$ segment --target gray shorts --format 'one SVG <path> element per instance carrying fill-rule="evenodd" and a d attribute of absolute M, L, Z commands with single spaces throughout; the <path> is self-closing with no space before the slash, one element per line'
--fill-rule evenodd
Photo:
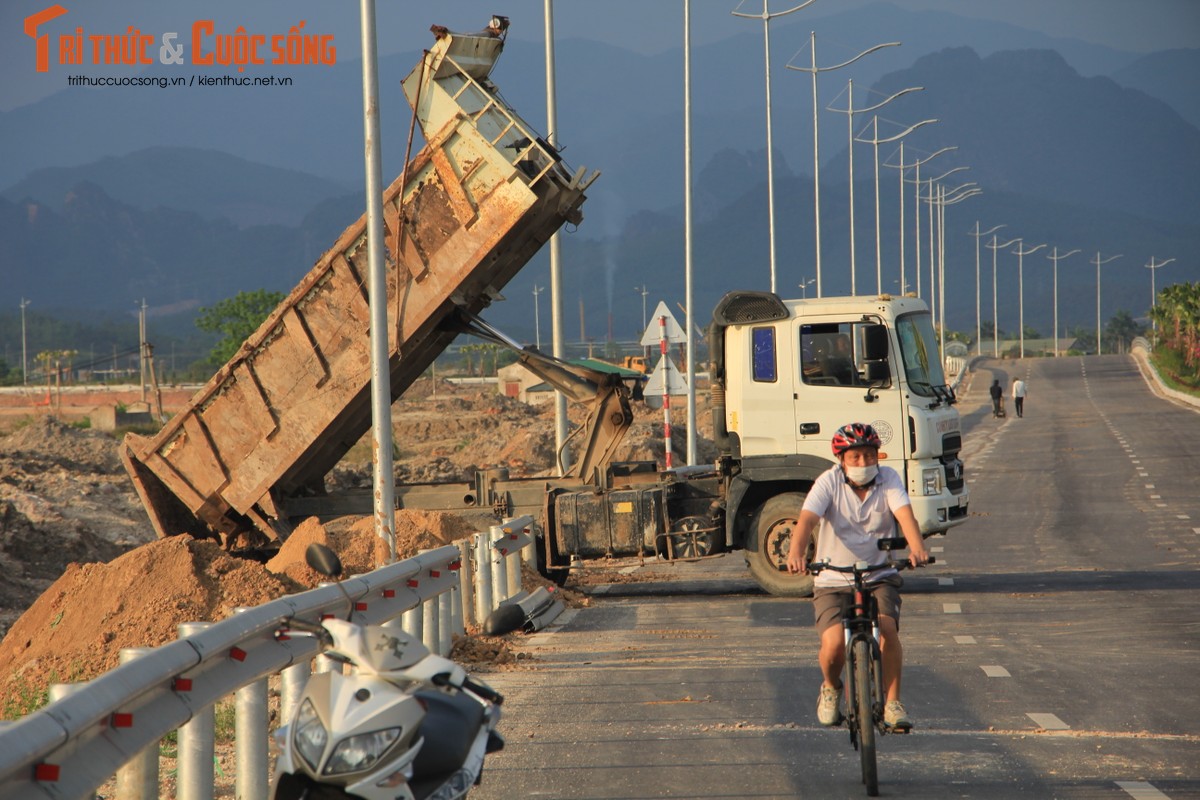
<path fill-rule="evenodd" d="M 816 631 L 820 634 L 831 626 L 840 624 L 845 610 L 853 604 L 854 591 L 852 587 L 819 587 L 814 590 L 813 603 Z M 893 618 L 899 630 L 901 602 L 899 589 L 903 586 L 903 580 L 899 574 L 889 576 L 868 586 L 876 600 L 879 614 Z"/>

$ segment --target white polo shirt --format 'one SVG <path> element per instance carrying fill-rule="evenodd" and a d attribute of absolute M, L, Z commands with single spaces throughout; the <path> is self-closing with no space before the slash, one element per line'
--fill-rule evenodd
<path fill-rule="evenodd" d="M 894 511 L 910 504 L 908 494 L 898 473 L 893 468 L 881 465 L 875 482 L 861 501 L 847 482 L 840 466 L 835 465 L 818 477 L 806 497 L 803 508 L 821 517 L 817 538 L 815 561 L 827 561 L 836 566 L 850 566 L 859 560 L 877 564 L 887 557 L 877 546 L 877 540 L 897 536 Z M 818 587 L 836 587 L 854 584 L 851 575 L 826 570 L 815 577 L 814 585 Z M 876 581 L 897 571 L 891 567 L 874 571 L 867 581 Z"/>

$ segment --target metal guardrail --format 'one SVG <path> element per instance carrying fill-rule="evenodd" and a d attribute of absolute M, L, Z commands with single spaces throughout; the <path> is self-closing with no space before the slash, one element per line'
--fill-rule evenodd
<path fill-rule="evenodd" d="M 158 797 L 158 741 L 172 730 L 179 729 L 178 799 L 212 798 L 213 772 L 213 705 L 236 691 L 237 798 L 244 800 L 267 797 L 267 676 L 282 674 L 281 724 L 286 721 L 309 675 L 319 646 L 314 638 L 277 636 L 285 620 L 294 617 L 312 622 L 350 612 L 343 589 L 353 602 L 355 618 L 371 625 L 400 619 L 402 627 L 440 655 L 448 654 L 453 634 L 464 632 L 467 621 L 481 623 L 488 613 L 520 589 L 520 569 L 510 565 L 532 551 L 531 517 L 520 517 L 492 527 L 490 531 L 342 581 L 341 589 L 332 584 L 246 609 L 221 622 L 181 624 L 179 640 L 157 647 L 123 651 L 121 665 L 87 683 L 54 687 L 50 704 L 18 721 L 0 725 L 0 799 L 17 800 L 32 798 L 87 798 L 114 773 L 118 773 L 117 800 L 147 800 Z M 317 672 L 334 668 L 333 662 L 317 657 Z"/>

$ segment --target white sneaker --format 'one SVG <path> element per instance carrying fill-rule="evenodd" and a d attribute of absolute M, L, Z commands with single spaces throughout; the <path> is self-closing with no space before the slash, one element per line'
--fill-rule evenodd
<path fill-rule="evenodd" d="M 817 710 L 818 721 L 825 726 L 837 726 L 842 720 L 843 716 L 841 706 L 841 691 L 823 684 L 819 691 Z"/>
<path fill-rule="evenodd" d="M 896 732 L 907 732 L 911 730 L 912 726 L 911 720 L 907 717 L 907 713 L 900 701 L 890 701 L 886 703 L 884 711 L 884 720 L 885 724 Z"/>

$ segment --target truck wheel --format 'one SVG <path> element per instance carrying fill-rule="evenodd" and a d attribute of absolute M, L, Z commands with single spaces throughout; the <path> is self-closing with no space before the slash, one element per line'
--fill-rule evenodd
<path fill-rule="evenodd" d="M 777 495 L 769 499 L 757 512 L 752 523 L 753 541 L 748 543 L 746 554 L 751 573 L 756 582 L 768 593 L 778 596 L 809 597 L 813 594 L 813 579 L 811 575 L 795 576 L 786 572 L 786 560 L 793 530 L 806 495 L 796 492 Z M 815 545 L 815 537 L 806 556 L 811 559 Z"/>

